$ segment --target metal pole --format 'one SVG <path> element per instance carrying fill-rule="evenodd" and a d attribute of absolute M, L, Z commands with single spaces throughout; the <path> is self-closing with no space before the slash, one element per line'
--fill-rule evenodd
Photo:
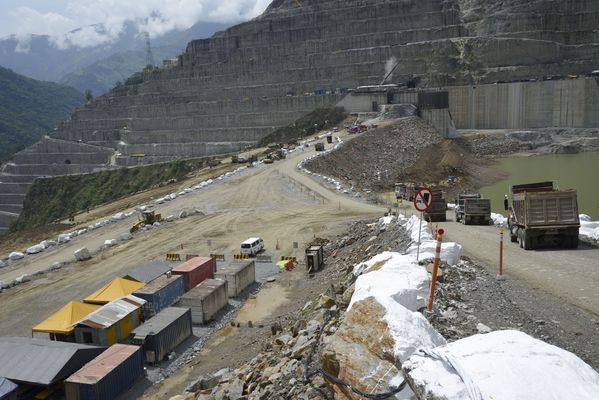
<path fill-rule="evenodd" d="M 419 260 L 419 252 L 421 241 L 421 231 L 423 215 L 423 213 L 422 211 L 420 217 L 419 230 L 418 239 L 417 256 L 417 263 Z"/>
<path fill-rule="evenodd" d="M 431 313 L 433 304 L 436 287 L 436 283 L 440 258 L 441 247 L 442 237 L 445 231 L 441 228 L 438 232 L 438 236 L 437 243 L 435 251 L 435 256 L 433 266 L 429 296 L 428 304 L 427 309 Z"/>
<path fill-rule="evenodd" d="M 499 274 L 501 277 L 503 270 L 503 246 L 504 228 L 502 227 L 501 226 L 499 230 L 500 234 L 499 254 Z"/>

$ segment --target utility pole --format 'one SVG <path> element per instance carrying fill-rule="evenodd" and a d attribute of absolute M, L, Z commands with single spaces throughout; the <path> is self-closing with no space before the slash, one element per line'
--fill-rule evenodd
<path fill-rule="evenodd" d="M 154 66 L 154 60 L 151 48 L 150 37 L 149 32 L 144 30 L 144 34 L 146 43 L 146 68 L 153 68 Z"/>

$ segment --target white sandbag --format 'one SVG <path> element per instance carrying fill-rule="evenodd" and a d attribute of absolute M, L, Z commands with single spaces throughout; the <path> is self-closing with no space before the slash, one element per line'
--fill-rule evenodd
<path fill-rule="evenodd" d="M 24 254 L 20 252 L 14 251 L 9 254 L 8 258 L 12 261 L 18 260 L 24 258 Z"/>
<path fill-rule="evenodd" d="M 188 215 L 187 211 L 184 210 L 179 213 L 179 218 L 186 218 Z"/>
<path fill-rule="evenodd" d="M 68 234 L 59 234 L 57 240 L 58 243 L 60 244 L 69 242 L 71 240 L 71 236 Z"/>
<path fill-rule="evenodd" d="M 170 198 L 170 200 L 173 200 L 177 198 L 177 194 L 176 193 L 172 193 L 166 197 Z"/>
<path fill-rule="evenodd" d="M 108 239 L 104 241 L 104 246 L 109 247 L 115 246 L 119 242 L 115 239 Z"/>
<path fill-rule="evenodd" d="M 75 259 L 78 261 L 83 261 L 87 260 L 91 258 L 91 255 L 88 249 L 86 248 L 80 248 L 74 252 Z"/>
<path fill-rule="evenodd" d="M 28 248 L 27 247 L 26 253 L 29 254 L 36 254 L 41 252 L 45 249 L 44 248 L 41 244 L 37 244 Z"/>
<path fill-rule="evenodd" d="M 4 281 L 0 281 L 0 289 L 5 289 L 10 287 L 10 284 Z"/>
<path fill-rule="evenodd" d="M 14 282 L 15 284 L 19 284 L 24 283 L 30 281 L 31 281 L 31 277 L 27 274 L 23 274 L 15 279 Z"/>
<path fill-rule="evenodd" d="M 121 220 L 125 218 L 125 213 L 123 212 L 119 212 L 115 214 L 110 218 L 114 221 L 118 221 Z"/>
<path fill-rule="evenodd" d="M 186 192 L 184 191 L 182 191 L 177 194 L 178 196 L 182 196 L 186 194 Z"/>
<path fill-rule="evenodd" d="M 165 198 L 159 198 L 153 201 L 155 202 L 153 203 L 158 204 L 163 204 L 165 202 Z M 140 210 L 143 211 L 145 210 Z"/>
<path fill-rule="evenodd" d="M 404 373 L 412 383 L 418 398 L 434 400 L 495 399 L 557 400 L 567 399 L 586 400 L 595 400 L 599 398 L 599 374 L 577 356 L 565 350 L 533 338 L 522 332 L 513 330 L 505 330 L 471 336 L 434 349 L 430 351 L 420 351 L 413 355 L 403 363 Z"/>
<path fill-rule="evenodd" d="M 442 242 L 441 249 L 440 259 L 450 265 L 456 265 L 459 261 L 463 252 L 463 248 L 461 245 L 454 242 Z M 430 240 L 426 240 L 421 243 L 420 248 L 420 260 L 430 259 L 435 257 L 436 241 Z M 406 252 L 409 254 L 418 254 L 418 247 L 417 243 L 412 243 Z"/>
<path fill-rule="evenodd" d="M 155 227 L 157 227 L 161 226 L 160 222 L 154 222 L 152 225 Z"/>
<path fill-rule="evenodd" d="M 4 268 L 7 267 L 7 263 L 5 261 L 1 260 L 0 261 L 0 268 Z"/>
<path fill-rule="evenodd" d="M 165 219 L 165 221 L 170 222 L 172 222 L 175 218 L 175 216 L 173 215 L 168 215 Z"/>
<path fill-rule="evenodd" d="M 87 233 L 87 229 L 85 228 L 78 230 L 77 233 L 78 236 L 82 235 L 86 233 Z"/>

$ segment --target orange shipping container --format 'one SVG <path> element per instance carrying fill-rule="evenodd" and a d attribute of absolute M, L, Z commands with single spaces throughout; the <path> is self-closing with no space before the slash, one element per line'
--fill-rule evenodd
<path fill-rule="evenodd" d="M 213 258 L 207 257 L 195 257 L 172 269 L 172 273 L 183 277 L 185 289 L 186 292 L 193 288 L 206 279 L 212 279 L 216 270 L 216 262 Z"/>

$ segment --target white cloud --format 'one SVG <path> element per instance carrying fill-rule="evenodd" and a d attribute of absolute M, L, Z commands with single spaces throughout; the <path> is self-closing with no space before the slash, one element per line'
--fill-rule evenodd
<path fill-rule="evenodd" d="M 29 34 L 49 35 L 58 48 L 64 48 L 72 46 L 87 47 L 109 43 L 117 39 L 122 31 L 126 21 L 132 21 L 140 32 L 148 31 L 152 37 L 158 37 L 170 31 L 187 29 L 199 21 L 206 21 L 232 23 L 250 19 L 262 13 L 271 0 L 128 0 L 67 0 L 65 5 L 59 10 L 41 12 L 31 7 L 20 6 L 8 11 L 16 31 L 12 32 L 19 40 L 19 47 L 22 52 L 28 50 Z"/>

